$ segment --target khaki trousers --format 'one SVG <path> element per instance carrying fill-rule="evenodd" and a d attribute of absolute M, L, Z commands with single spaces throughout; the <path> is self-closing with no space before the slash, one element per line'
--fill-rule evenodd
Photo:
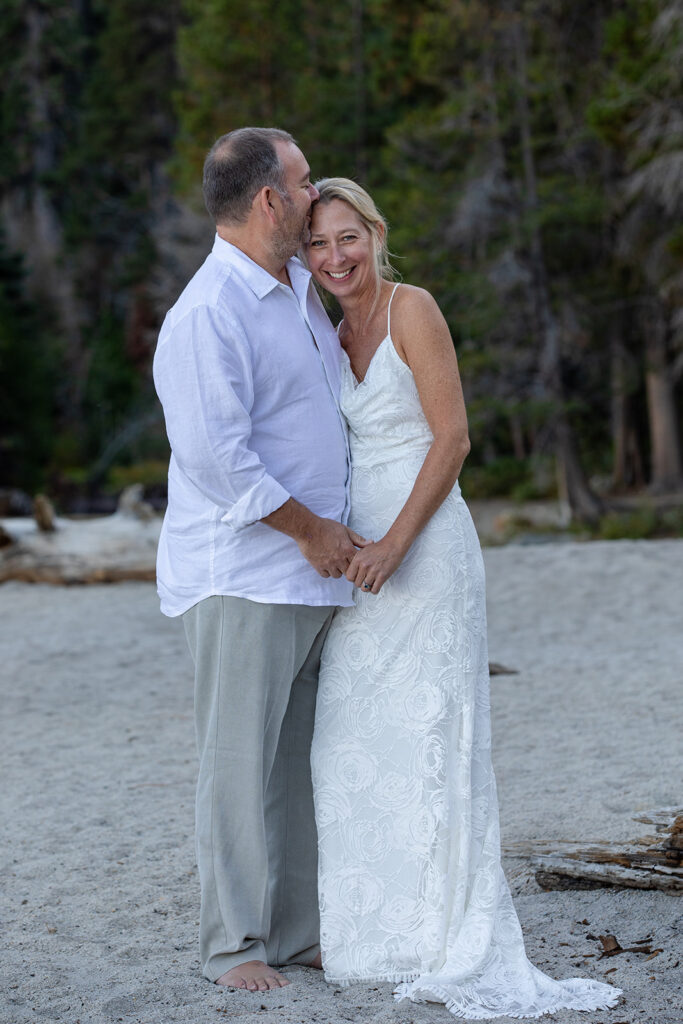
<path fill-rule="evenodd" d="M 196 844 L 201 889 L 200 952 L 203 972 L 212 982 L 237 964 L 257 958 L 275 966 L 310 962 L 319 951 L 319 921 L 317 891 L 317 844 L 309 760 L 321 650 L 334 608 L 299 605 L 267 605 L 236 597 L 212 596 L 198 603 L 182 616 L 195 666 L 195 725 L 200 766 L 196 800 Z"/>

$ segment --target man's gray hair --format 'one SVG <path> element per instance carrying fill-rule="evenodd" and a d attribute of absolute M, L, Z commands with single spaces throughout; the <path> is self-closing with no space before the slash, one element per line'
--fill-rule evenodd
<path fill-rule="evenodd" d="M 276 128 L 244 127 L 224 135 L 215 142 L 205 160 L 203 175 L 203 191 L 205 204 L 210 215 L 216 224 L 242 223 L 247 219 L 254 197 L 265 186 L 274 187 L 280 194 L 285 192 L 285 175 L 275 147 L 275 142 L 286 142 L 296 144 L 294 138 L 287 132 Z"/>

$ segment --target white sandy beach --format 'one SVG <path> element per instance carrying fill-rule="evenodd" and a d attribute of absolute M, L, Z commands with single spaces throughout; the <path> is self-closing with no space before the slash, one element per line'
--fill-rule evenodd
<path fill-rule="evenodd" d="M 264 995 L 220 990 L 200 977 L 197 951 L 198 887 L 192 838 L 195 762 L 192 714 L 192 670 L 180 622 L 161 617 L 153 584 L 144 583 L 59 587 L 9 582 L 0 586 L 2 703 L 1 1014 L 1 1024 L 201 1024 L 229 1019 L 234 1024 L 343 1024 L 441 1024 L 454 1019 L 440 1006 L 393 1002 L 390 985 L 334 989 L 314 970 L 290 969 L 291 987 Z M 494 746 L 504 848 L 531 839 L 629 839 L 649 832 L 632 817 L 661 807 L 683 806 L 683 541 L 517 544 L 487 550 L 490 658 L 519 672 L 492 679 Z M 533 962 L 556 977 L 585 975 L 605 980 L 625 990 L 619 1007 L 591 1015 L 565 1011 L 544 1019 L 566 1024 L 679 1024 L 683 1019 L 683 902 L 676 895 L 644 891 L 542 892 L 525 860 L 509 855 L 504 860 Z M 656 957 L 627 953 L 602 959 L 598 936 L 612 933 L 624 947 L 649 937 Z"/>

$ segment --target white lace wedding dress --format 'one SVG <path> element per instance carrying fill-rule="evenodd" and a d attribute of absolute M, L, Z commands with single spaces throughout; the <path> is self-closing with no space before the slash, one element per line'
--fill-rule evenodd
<path fill-rule="evenodd" d="M 534 1016 L 564 1008 L 591 1010 L 615 1005 L 620 990 L 591 980 L 553 981 L 527 960 L 521 930 L 501 866 L 496 788 L 491 764 L 484 572 L 478 538 L 457 484 L 377 597 L 357 589 L 355 607 L 337 611 L 323 653 L 312 758 L 319 850 L 321 938 L 325 976 L 330 983 L 397 981 L 396 998 L 443 1002 L 455 1016 L 470 1019 Z M 394 349 L 389 329 L 361 384 L 357 384 L 344 354 L 341 402 L 350 430 L 352 461 L 352 528 L 368 538 L 380 539 L 392 523 L 409 494 L 432 440 L 411 371 Z"/>

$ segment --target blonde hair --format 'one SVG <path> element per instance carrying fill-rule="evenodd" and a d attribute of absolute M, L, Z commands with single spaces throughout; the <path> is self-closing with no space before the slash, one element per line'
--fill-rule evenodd
<path fill-rule="evenodd" d="M 375 251 L 375 262 L 378 278 L 391 281 L 398 276 L 389 261 L 389 252 L 387 244 L 388 224 L 371 197 L 361 186 L 351 179 L 340 177 L 328 177 L 315 182 L 315 188 L 320 192 L 320 197 L 314 205 L 321 204 L 325 205 L 336 199 L 347 203 L 358 215 L 373 239 Z"/>

